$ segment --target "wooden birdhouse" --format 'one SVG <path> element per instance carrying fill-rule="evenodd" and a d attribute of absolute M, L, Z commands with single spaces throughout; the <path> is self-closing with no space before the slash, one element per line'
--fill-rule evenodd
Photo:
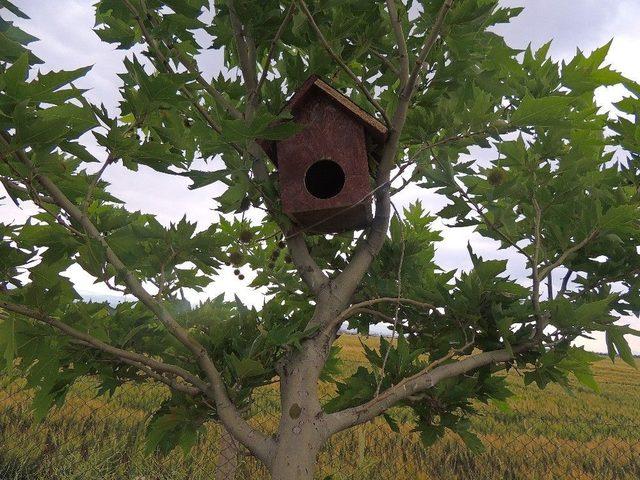
<path fill-rule="evenodd" d="M 303 126 L 302 130 L 290 138 L 275 142 L 260 142 L 265 151 L 278 168 L 280 191 L 283 210 L 301 227 L 311 232 L 331 233 L 364 228 L 371 220 L 371 182 L 369 166 L 369 155 L 375 156 L 375 149 L 384 143 L 388 132 L 384 125 L 326 82 L 314 75 L 310 77 L 294 95 L 287 105 L 296 123 Z"/>

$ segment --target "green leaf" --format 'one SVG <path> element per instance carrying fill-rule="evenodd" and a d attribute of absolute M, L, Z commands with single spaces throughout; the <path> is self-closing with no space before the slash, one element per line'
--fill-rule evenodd
<path fill-rule="evenodd" d="M 441 426 L 437 425 L 432 425 L 428 426 L 420 426 L 420 438 L 425 447 L 429 447 L 436 443 L 439 439 L 443 437 L 445 432 L 445 428 Z"/>
<path fill-rule="evenodd" d="M 230 363 L 236 375 L 236 378 L 240 381 L 253 377 L 263 375 L 266 371 L 262 364 L 256 360 L 248 358 L 239 358 L 234 354 L 229 357 Z"/>
<path fill-rule="evenodd" d="M 304 127 L 291 122 L 287 123 L 281 123 L 274 125 L 268 127 L 256 133 L 256 137 L 267 140 L 283 140 L 288 138 L 292 136 L 301 131 Z"/>
<path fill-rule="evenodd" d="M 616 351 L 622 360 L 633 368 L 637 368 L 635 359 L 628 343 L 623 334 L 618 327 L 613 326 L 606 330 L 606 341 L 610 357 L 612 361 L 615 359 Z"/>
<path fill-rule="evenodd" d="M 197 441 L 198 435 L 202 430 L 202 426 L 205 419 L 202 412 L 183 401 L 177 405 L 178 399 L 173 400 L 169 399 L 153 416 L 147 425 L 146 436 L 146 452 L 151 453 L 156 450 L 166 455 L 177 446 L 181 447 L 184 453 L 188 454 Z"/>
<path fill-rule="evenodd" d="M 20 18 L 27 19 L 28 21 L 29 17 L 11 2 L 8 0 L 0 0 L 0 7 L 6 8 L 8 10 L 15 15 Z"/>
<path fill-rule="evenodd" d="M 400 432 L 400 429 L 398 423 L 390 414 L 386 413 L 382 415 L 384 420 L 385 420 L 388 425 L 393 432 L 398 433 Z"/>
<path fill-rule="evenodd" d="M 571 97 L 567 96 L 552 96 L 540 98 L 534 98 L 530 96 L 526 96 L 511 118 L 513 124 L 519 126 L 528 126 L 532 125 L 549 127 L 552 126 L 562 126 L 567 124 L 567 112 L 575 100 Z"/>
<path fill-rule="evenodd" d="M 15 325 L 15 319 L 11 316 L 7 314 L 5 318 L 0 317 L 0 345 L 4 348 L 3 357 L 5 361 L 5 368 L 8 369 L 12 366 L 17 352 Z"/>
<path fill-rule="evenodd" d="M 472 432 L 468 430 L 457 430 L 456 432 L 462 439 L 465 444 L 469 450 L 475 454 L 482 453 L 485 449 L 484 445 L 477 435 Z"/>

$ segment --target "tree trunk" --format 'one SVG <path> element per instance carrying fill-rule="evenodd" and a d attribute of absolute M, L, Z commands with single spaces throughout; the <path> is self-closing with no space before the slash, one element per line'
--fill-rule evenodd
<path fill-rule="evenodd" d="M 215 480 L 234 480 L 239 463 L 240 447 L 239 443 L 234 439 L 222 425 L 220 425 L 220 438 L 218 446 L 218 455 L 216 460 L 215 473 Z"/>
<path fill-rule="evenodd" d="M 317 381 L 322 365 L 321 355 L 314 349 L 306 349 L 306 351 L 294 353 L 281 372 L 280 389 L 282 412 L 278 430 L 276 447 L 269 468 L 273 480 L 313 480 L 316 469 L 317 455 L 328 438 L 324 416 L 318 397 Z"/>
<path fill-rule="evenodd" d="M 320 447 L 317 442 L 312 444 L 300 440 L 296 435 L 292 435 L 288 441 L 281 444 L 272 462 L 270 470 L 272 480 L 313 480 L 315 473 L 317 456 Z"/>

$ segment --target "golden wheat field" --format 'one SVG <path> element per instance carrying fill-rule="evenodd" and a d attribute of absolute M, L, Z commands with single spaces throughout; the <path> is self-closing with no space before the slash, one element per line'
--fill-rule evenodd
<path fill-rule="evenodd" d="M 491 406 L 481 406 L 481 414 L 472 421 L 487 450 L 480 454 L 471 454 L 453 434 L 425 451 L 408 424 L 401 425 L 401 434 L 393 433 L 382 420 L 343 433 L 332 439 L 319 458 L 319 479 L 343 480 L 556 479 L 599 480 L 640 479 L 640 373 L 620 362 L 613 364 L 607 359 L 596 364 L 595 372 L 602 391 L 597 393 L 578 387 L 570 394 L 555 386 L 541 391 L 532 386 L 525 388 L 516 374 L 509 376 L 515 396 L 506 412 Z M 178 449 L 167 456 L 144 454 L 144 423 L 148 412 L 158 407 L 167 394 L 163 387 L 151 384 L 121 387 L 111 398 L 97 397 L 95 382 L 88 378 L 77 383 L 64 406 L 55 408 L 42 423 L 34 423 L 29 408 L 31 392 L 20 390 L 16 383 L 5 378 L 0 387 L 0 480 L 92 480 L 96 479 L 125 480 L 212 480 L 218 456 L 219 431 L 215 425 L 207 425 L 207 432 L 187 455 Z M 251 421 L 267 431 L 274 431 L 277 420 L 277 393 L 273 386 L 257 393 Z M 344 335 L 339 340 L 346 369 L 354 368 L 363 360 L 358 337 Z M 268 478 L 265 473 L 249 456 L 239 455 L 236 480 Z M 322 387 L 327 395 L 331 393 L 328 387 Z M 366 340 L 377 345 L 377 338 Z M 402 420 L 403 411 L 395 415 Z"/>

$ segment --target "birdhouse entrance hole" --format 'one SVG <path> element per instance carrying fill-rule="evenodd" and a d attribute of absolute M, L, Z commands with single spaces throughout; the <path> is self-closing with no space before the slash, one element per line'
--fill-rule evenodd
<path fill-rule="evenodd" d="M 322 159 L 310 165 L 305 175 L 305 185 L 307 190 L 315 197 L 321 199 L 328 199 L 336 196 L 341 192 L 345 184 L 345 172 L 339 164 L 329 159 Z"/>
<path fill-rule="evenodd" d="M 260 145 L 278 169 L 278 180 L 282 211 L 292 219 L 296 229 L 300 228 L 309 233 L 335 233 L 366 228 L 372 220 L 371 181 L 373 164 L 378 161 L 388 133 L 385 125 L 361 108 L 350 99 L 315 75 L 311 75 L 289 100 L 286 109 L 300 129 L 292 136 L 277 141 L 257 139 Z"/>

